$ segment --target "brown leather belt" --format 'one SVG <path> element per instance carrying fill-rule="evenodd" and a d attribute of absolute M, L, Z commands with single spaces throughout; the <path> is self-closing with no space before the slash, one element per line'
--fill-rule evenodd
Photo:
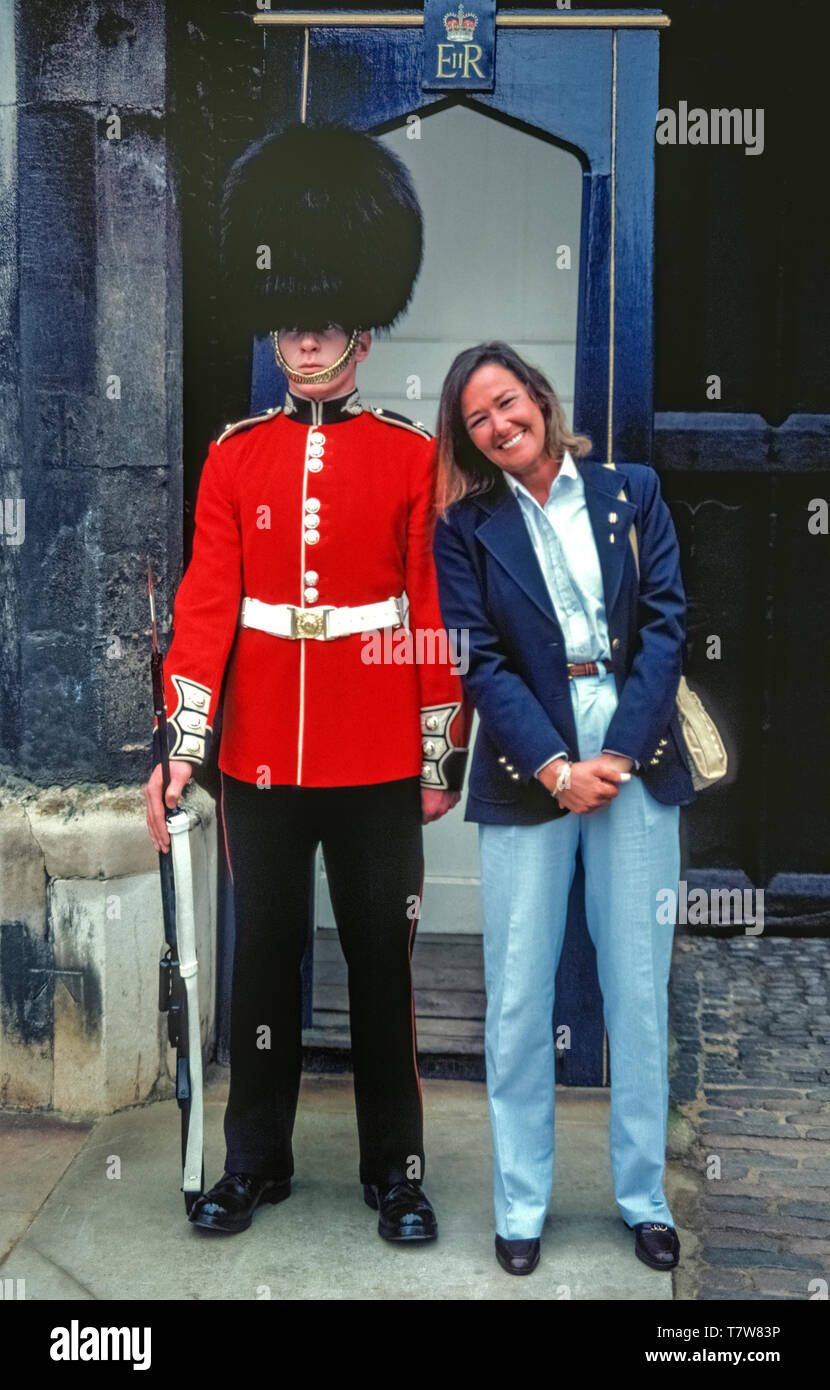
<path fill-rule="evenodd" d="M 598 664 L 594 662 L 589 662 L 585 663 L 567 663 L 568 677 L 571 678 L 600 674 Z M 602 664 L 607 670 L 611 670 L 612 664 L 610 660 L 602 659 Z"/>

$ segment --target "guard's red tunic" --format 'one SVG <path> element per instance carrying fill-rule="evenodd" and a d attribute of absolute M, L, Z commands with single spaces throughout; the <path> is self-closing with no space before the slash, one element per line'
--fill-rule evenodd
<path fill-rule="evenodd" d="M 285 408 L 229 428 L 210 448 L 199 487 L 193 555 L 174 602 L 174 638 L 165 661 L 165 692 L 172 756 L 197 764 L 203 762 L 224 677 L 225 691 L 219 767 L 234 778 L 259 785 L 345 786 L 382 782 L 420 774 L 423 785 L 460 787 L 470 720 L 441 622 L 433 560 L 431 500 L 433 447 L 428 431 L 398 417 L 361 407 L 357 391 L 336 401 L 312 402 L 288 395 Z M 409 603 L 409 629 L 442 636 L 423 644 L 424 663 L 401 661 L 403 647 L 368 632 L 327 640 L 285 638 L 238 625 L 244 596 L 269 604 L 361 606 L 400 596 L 405 590 Z"/>

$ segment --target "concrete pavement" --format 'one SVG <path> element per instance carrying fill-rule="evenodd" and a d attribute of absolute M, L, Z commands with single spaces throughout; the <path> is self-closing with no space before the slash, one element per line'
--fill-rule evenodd
<path fill-rule="evenodd" d="M 0 1279 L 25 1280 L 25 1299 L 374 1300 L 672 1300 L 672 1277 L 648 1270 L 633 1254 L 633 1237 L 621 1223 L 613 1200 L 608 1157 L 608 1094 L 592 1091 L 557 1090 L 557 1185 L 536 1273 L 524 1279 L 502 1273 L 493 1256 L 489 1122 L 484 1086 L 472 1082 L 424 1081 L 427 1169 L 425 1187 L 439 1215 L 440 1237 L 434 1245 L 397 1248 L 380 1239 L 357 1181 L 357 1143 L 351 1077 L 306 1076 L 303 1081 L 295 1138 L 295 1180 L 289 1201 L 259 1209 L 248 1232 L 225 1238 L 188 1225 L 175 1171 L 179 1139 L 179 1114 L 174 1101 L 120 1111 L 89 1126 L 66 1126 L 45 1117 L 0 1114 L 0 1152 L 4 1177 L 0 1202 L 0 1259 Z M 209 1185 L 221 1174 L 226 1073 L 211 1080 L 206 1093 L 206 1174 Z"/>

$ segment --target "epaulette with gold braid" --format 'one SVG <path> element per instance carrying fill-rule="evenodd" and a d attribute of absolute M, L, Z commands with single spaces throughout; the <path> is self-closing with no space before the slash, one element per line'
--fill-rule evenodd
<path fill-rule="evenodd" d="M 247 417 L 241 420 L 227 425 L 217 440 L 217 444 L 221 444 L 224 440 L 242 429 L 249 428 L 263 422 L 281 412 L 282 407 L 273 407 L 260 414 L 252 417 Z"/>
<path fill-rule="evenodd" d="M 420 421 L 414 422 L 399 413 L 380 407 L 371 407 L 371 413 L 377 418 L 389 424 L 408 429 L 426 439 L 431 441 L 432 435 L 428 428 Z"/>

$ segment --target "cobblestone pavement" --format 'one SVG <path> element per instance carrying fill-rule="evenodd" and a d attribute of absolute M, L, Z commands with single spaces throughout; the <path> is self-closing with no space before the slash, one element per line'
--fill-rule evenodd
<path fill-rule="evenodd" d="M 675 1044 L 671 1067 L 671 1094 L 681 1118 L 673 1123 L 672 1157 L 683 1166 L 681 1209 L 675 1219 L 698 1234 L 677 1275 L 676 1297 L 695 1299 L 808 1299 L 827 1296 L 830 1279 L 830 944 L 826 940 L 744 937 L 724 938 L 677 936 L 670 988 L 670 1025 Z"/>

